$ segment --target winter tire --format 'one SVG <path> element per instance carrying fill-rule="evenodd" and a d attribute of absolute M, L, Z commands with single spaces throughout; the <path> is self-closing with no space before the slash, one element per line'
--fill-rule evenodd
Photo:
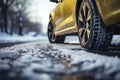
<path fill-rule="evenodd" d="M 88 50 L 106 50 L 110 44 L 112 39 L 113 33 L 113 29 L 105 27 L 104 26 L 103 22 L 101 18 L 97 9 L 97 7 L 94 1 L 95 0 L 83 0 L 79 8 L 78 15 L 77 23 L 78 25 L 78 34 L 81 46 L 84 48 L 86 48 Z"/>

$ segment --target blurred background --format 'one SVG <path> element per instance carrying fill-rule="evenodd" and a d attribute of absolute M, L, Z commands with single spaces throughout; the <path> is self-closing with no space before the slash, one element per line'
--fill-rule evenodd
<path fill-rule="evenodd" d="M 48 36 L 46 35 L 47 31 L 47 27 L 49 19 L 49 14 L 52 9 L 55 5 L 55 3 L 52 3 L 48 0 L 0 0 L 0 43 L 4 43 L 2 42 L 6 40 L 11 40 L 11 39 L 15 40 L 15 38 L 13 36 L 18 37 L 20 37 L 16 39 L 20 40 L 20 38 L 21 37 L 22 37 L 26 35 L 31 35 L 35 37 L 36 36 L 42 35 L 43 36 Z M 23 38 L 22 39 L 23 41 Z"/>

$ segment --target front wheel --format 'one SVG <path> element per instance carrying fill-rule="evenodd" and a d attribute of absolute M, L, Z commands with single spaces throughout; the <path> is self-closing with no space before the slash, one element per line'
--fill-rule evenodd
<path fill-rule="evenodd" d="M 94 1 L 95 0 L 83 0 L 79 8 L 78 14 L 78 18 L 77 22 L 78 26 L 78 33 L 80 42 L 82 47 L 87 49 L 88 51 L 89 49 L 92 50 L 90 49 L 97 50 L 106 50 L 110 44 L 112 39 L 113 33 L 113 29 L 105 27 L 103 23 L 99 13 L 96 5 Z"/>
<path fill-rule="evenodd" d="M 48 25 L 48 38 L 50 43 L 64 43 L 65 39 L 65 36 L 56 36 L 54 32 L 54 27 L 52 21 L 51 19 Z"/>

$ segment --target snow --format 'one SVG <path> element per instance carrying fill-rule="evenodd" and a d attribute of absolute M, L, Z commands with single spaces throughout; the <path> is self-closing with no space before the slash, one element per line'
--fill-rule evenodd
<path fill-rule="evenodd" d="M 0 51 L 0 59 L 16 59 L 21 56 L 20 55 L 19 53 L 15 51 L 13 52 L 9 50 L 10 51 L 5 51 L 7 50 L 3 51 Z"/>
<path fill-rule="evenodd" d="M 59 44 L 59 45 L 57 44 L 41 43 L 38 41 L 39 42 L 34 42 L 17 45 L 10 47 L 0 49 L 0 56 L 2 61 L 3 57 L 5 59 L 9 58 L 13 60 L 12 65 L 18 69 L 19 67 L 23 71 L 21 75 L 28 78 L 28 80 L 38 80 L 42 78 L 42 76 L 37 76 L 40 74 L 46 74 L 43 76 L 48 76 L 48 78 L 50 78 L 52 77 L 48 74 L 57 75 L 67 75 L 80 73 L 82 70 L 82 74 L 87 75 L 91 75 L 96 79 L 110 79 L 112 78 L 114 80 L 115 78 L 119 80 L 119 78 L 118 76 L 120 72 L 120 67 L 119 69 L 120 64 L 120 60 L 119 57 L 108 56 L 106 55 L 101 55 L 97 53 L 88 52 L 82 49 L 81 48 L 79 45 Z M 115 73 L 114 74 L 114 75 L 111 74 Z M 46 79 L 49 80 L 51 79 Z M 109 52 L 108 53 L 109 55 Z M 17 60 L 14 60 L 15 59 Z M 47 74 L 49 75 L 46 75 Z M 44 77 L 43 78 L 44 80 Z"/>
<path fill-rule="evenodd" d="M 0 72 L 4 72 L 9 70 L 10 68 L 10 66 L 0 61 L 0 65 L 1 63 L 0 68 Z"/>
<path fill-rule="evenodd" d="M 24 42 L 38 41 L 40 41 L 40 43 L 48 43 L 49 42 L 47 36 L 48 35 L 41 35 L 43 34 L 36 35 L 36 33 L 34 32 L 28 32 L 30 33 L 23 35 L 25 36 L 20 36 L 16 34 L 12 35 L 9 35 L 5 33 L 0 33 L 0 43 L 12 43 L 15 42 L 13 43 Z M 79 41 L 78 36 L 67 36 L 65 42 L 66 43 L 71 44 L 69 43 L 74 44 L 79 44 Z M 116 45 L 120 44 L 120 35 L 114 35 L 112 40 L 111 44 L 115 44 Z"/>
<path fill-rule="evenodd" d="M 47 42 L 47 37 L 44 35 L 37 35 L 36 37 L 34 32 L 30 32 L 29 34 L 25 34 L 24 36 L 20 36 L 16 34 L 12 35 L 9 35 L 5 33 L 0 33 L 0 43 L 10 43 L 15 42 L 13 43 L 17 42 L 15 43 L 20 42 L 25 42 L 36 41 L 40 40 L 46 42 Z"/>
<path fill-rule="evenodd" d="M 58 75 L 66 76 L 67 75 L 76 75 L 81 74 L 86 76 L 90 76 L 96 79 L 101 80 L 105 79 L 110 80 L 108 79 L 116 80 L 120 80 L 120 76 L 119 78 L 120 72 L 120 58 L 117 56 L 110 56 L 106 55 L 111 53 L 108 51 L 104 52 L 108 54 L 102 55 L 97 52 L 88 52 L 82 48 L 80 47 L 78 38 L 76 37 L 67 37 L 66 44 L 49 44 L 47 39 L 46 36 L 38 35 L 40 36 L 33 37 L 34 35 L 34 33 L 30 33 L 22 37 L 17 35 L 13 35 L 12 39 L 8 39 L 12 37 L 11 36 L 4 34 L 1 35 L 1 39 L 11 41 L 27 41 L 32 40 L 35 42 L 26 43 L 17 45 L 17 44 L 11 47 L 8 47 L 0 49 L 0 71 L 3 70 L 8 70 L 6 71 L 11 72 L 13 73 L 9 75 L 13 75 L 14 73 L 14 77 L 17 77 L 17 71 L 21 70 L 21 74 L 19 74 L 20 76 L 25 77 L 26 80 L 41 80 L 39 79 L 46 80 L 53 80 L 53 78 L 52 77 Z M 112 44 L 117 44 L 119 47 L 120 40 L 120 36 L 116 35 L 113 38 Z M 111 51 L 113 50 L 110 51 L 114 54 L 116 52 L 120 54 L 120 50 Z M 38 41 L 34 41 L 35 40 L 39 40 Z M 53 76 L 51 77 L 50 74 L 51 75 Z M 11 69 L 12 71 L 9 70 Z M 10 67 L 9 65 L 10 63 Z M 4 79 L 2 79 L 0 78 L 2 80 Z"/>
<path fill-rule="evenodd" d="M 120 35 L 114 35 L 113 37 L 112 44 L 120 44 Z"/>

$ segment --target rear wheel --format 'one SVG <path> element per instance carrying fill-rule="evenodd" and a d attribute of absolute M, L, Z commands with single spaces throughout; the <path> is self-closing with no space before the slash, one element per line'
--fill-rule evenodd
<path fill-rule="evenodd" d="M 106 50 L 110 44 L 112 39 L 113 33 L 113 29 L 105 27 L 104 26 L 104 25 L 97 9 L 97 6 L 96 6 L 94 1 L 92 0 L 83 0 L 79 8 L 78 15 L 78 21 L 77 19 L 78 27 L 78 33 L 81 46 L 87 49 L 102 50 Z"/>
<path fill-rule="evenodd" d="M 54 32 L 54 27 L 52 21 L 51 19 L 48 25 L 48 38 L 50 43 L 64 43 L 65 39 L 65 36 L 56 36 Z"/>

